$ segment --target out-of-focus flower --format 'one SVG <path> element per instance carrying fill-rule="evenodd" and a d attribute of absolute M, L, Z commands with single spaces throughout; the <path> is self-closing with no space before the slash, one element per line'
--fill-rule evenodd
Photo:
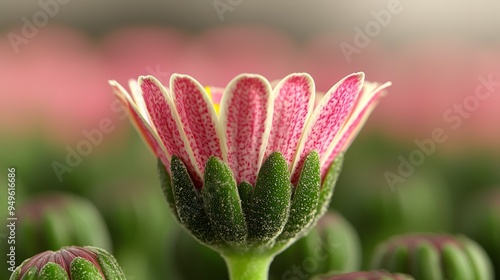
<path fill-rule="evenodd" d="M 108 90 L 106 83 L 107 78 L 107 66 L 101 58 L 99 52 L 90 42 L 89 38 L 74 30 L 65 28 L 48 26 L 40 29 L 34 38 L 19 46 L 17 54 L 11 46 L 7 36 L 1 36 L 0 43 L 0 84 L 2 84 L 0 91 L 3 100 L 0 104 L 0 128 L 9 130 L 9 136 L 24 135 L 31 133 L 40 133 L 57 143 L 70 144 L 83 138 L 82 130 L 97 128 L 101 119 L 117 117 L 111 106 L 114 99 L 103 93 Z M 18 33 L 18 29 L 11 32 Z"/>
<path fill-rule="evenodd" d="M 24 261 L 11 275 L 10 280 L 32 279 L 35 280 L 51 279 L 64 280 L 76 279 L 95 280 L 126 280 L 125 276 L 121 268 L 114 257 L 106 251 L 100 248 L 87 246 L 81 247 L 72 246 L 70 247 L 64 247 L 57 251 L 46 251 L 36 255 Z"/>
<path fill-rule="evenodd" d="M 49 250 L 55 250 L 64 246 L 77 245 L 79 246 L 88 245 L 96 246 L 111 250 L 111 242 L 109 233 L 103 218 L 97 208 L 89 201 L 85 199 L 71 194 L 61 193 L 49 193 L 32 198 L 22 205 L 19 210 L 19 224 L 18 239 L 23 245 L 18 247 L 18 253 L 20 258 L 26 258 L 42 251 Z"/>
<path fill-rule="evenodd" d="M 327 208 L 340 167 L 343 153 L 350 144 L 389 83 L 382 85 L 364 82 L 364 73 L 357 73 L 347 76 L 330 89 L 316 106 L 314 82 L 309 75 L 300 73 L 287 76 L 274 87 L 261 75 L 243 74 L 233 79 L 223 91 L 218 114 L 208 91 L 190 76 L 174 74 L 170 80 L 170 90 L 166 89 L 152 76 L 140 77 L 138 83 L 131 82 L 132 95 L 116 82 L 111 82 L 114 92 L 127 108 L 137 129 L 159 161 L 161 179 L 167 199 L 177 218 L 197 239 L 222 253 L 230 266 L 242 262 L 232 260 L 256 254 L 267 257 L 267 267 L 274 255 L 288 246 L 314 224 Z M 216 92 L 209 91 L 215 97 Z"/>
<path fill-rule="evenodd" d="M 406 235 L 393 237 L 379 246 L 372 260 L 372 268 L 379 269 L 385 269 L 396 272 L 407 273 L 418 279 L 436 280 L 443 279 L 463 279 L 490 280 L 494 279 L 491 262 L 482 248 L 475 242 L 464 236 L 434 235 L 436 234 L 422 234 L 418 235 Z"/>
<path fill-rule="evenodd" d="M 394 274 L 389 272 L 383 271 L 371 271 L 363 272 L 354 272 L 345 274 L 341 274 L 329 276 L 319 276 L 312 279 L 313 280 L 414 280 L 414 278 L 410 276 L 401 274 Z"/>
<path fill-rule="evenodd" d="M 275 276 L 274 279 L 308 279 L 313 275 L 332 272 L 341 273 L 351 272 L 360 269 L 361 255 L 361 247 L 358 235 L 353 226 L 337 212 L 329 211 L 320 219 L 315 227 L 303 238 L 299 240 L 284 252 L 276 257 L 271 267 L 271 275 Z"/>

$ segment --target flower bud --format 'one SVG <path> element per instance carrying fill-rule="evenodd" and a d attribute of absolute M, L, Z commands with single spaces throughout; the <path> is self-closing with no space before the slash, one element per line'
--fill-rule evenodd
<path fill-rule="evenodd" d="M 369 271 L 367 272 L 355 272 L 344 274 L 340 274 L 329 276 L 317 276 L 311 280 L 414 280 L 414 278 L 410 276 L 401 274 L 392 274 L 388 272 L 384 271 Z"/>
<path fill-rule="evenodd" d="M 398 236 L 392 238 L 378 246 L 377 250 L 372 260 L 372 268 L 377 269 L 385 269 L 396 272 L 406 273 L 413 276 L 417 279 L 428 280 L 440 280 L 444 279 L 465 280 L 473 279 L 478 280 L 493 280 L 493 275 L 491 262 L 482 248 L 475 242 L 464 236 L 437 235 L 431 234 L 410 235 Z"/>
<path fill-rule="evenodd" d="M 106 251 L 100 248 L 87 246 L 81 247 L 72 246 L 62 248 L 58 251 L 46 251 L 36 255 L 24 261 L 11 275 L 10 280 L 23 280 L 27 279 L 34 280 L 43 280 L 47 279 L 56 280 L 126 280 L 125 275 L 114 257 Z"/>
<path fill-rule="evenodd" d="M 466 234 L 475 240 L 484 247 L 492 260 L 500 260 L 500 190 L 498 188 L 481 193 L 478 198 L 472 200 L 467 207 L 465 207 L 463 215 L 461 215 L 462 221 L 461 229 Z M 496 275 L 500 277 L 500 262 L 497 261 L 494 265 Z"/>
<path fill-rule="evenodd" d="M 275 276 L 275 279 L 289 278 L 293 275 L 302 279 L 300 273 L 309 276 L 322 273 L 328 273 L 332 271 L 339 273 L 355 271 L 359 268 L 361 256 L 361 250 L 359 238 L 354 228 L 339 214 L 330 210 L 320 219 L 315 227 L 306 236 L 298 241 L 285 251 L 276 257 L 271 267 L 271 275 Z M 295 268 L 300 268 L 301 273 Z"/>

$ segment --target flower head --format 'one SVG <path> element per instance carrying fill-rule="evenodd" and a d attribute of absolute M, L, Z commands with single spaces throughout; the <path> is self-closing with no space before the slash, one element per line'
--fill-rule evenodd
<path fill-rule="evenodd" d="M 347 149 L 389 83 L 381 85 L 365 82 L 363 73 L 351 74 L 340 81 L 318 100 L 313 79 L 306 73 L 295 73 L 287 76 L 274 86 L 262 76 L 249 74 L 242 74 L 233 79 L 225 89 L 208 88 L 208 92 L 195 80 L 189 76 L 176 74 L 172 75 L 168 90 L 152 76 L 141 76 L 137 82 L 130 82 L 131 95 L 115 81 L 110 82 L 116 94 L 129 111 L 135 125 L 149 147 L 169 170 L 172 156 L 179 157 L 186 166 L 197 188 L 202 188 L 205 166 L 211 156 L 217 157 L 227 163 L 238 183 L 245 182 L 255 185 L 258 173 L 265 159 L 273 152 L 281 152 L 287 163 L 289 172 L 296 183 L 303 162 L 310 152 L 315 151 L 319 154 L 323 179 L 330 165 L 338 155 Z"/>
<path fill-rule="evenodd" d="M 363 73 L 351 74 L 340 81 L 317 101 L 313 78 L 303 72 L 289 75 L 272 86 L 270 82 L 260 75 L 244 74 L 237 76 L 223 89 L 213 87 L 205 88 L 188 75 L 172 74 L 168 90 L 152 76 L 141 76 L 137 82 L 130 82 L 131 94 L 116 82 L 110 82 L 117 96 L 127 108 L 137 129 L 154 154 L 159 158 L 161 179 L 166 197 L 177 219 L 200 241 L 228 254 L 247 249 L 278 252 L 304 234 L 327 209 L 342 160 L 341 155 L 348 147 L 389 83 L 381 85 L 365 82 Z"/>
<path fill-rule="evenodd" d="M 29 279 L 46 279 L 75 280 L 79 279 L 100 280 L 120 280 L 125 279 L 124 273 L 113 256 L 104 250 L 96 247 L 80 247 L 72 246 L 63 248 L 58 251 L 46 251 L 36 255 L 24 261 L 11 275 L 10 280 Z"/>

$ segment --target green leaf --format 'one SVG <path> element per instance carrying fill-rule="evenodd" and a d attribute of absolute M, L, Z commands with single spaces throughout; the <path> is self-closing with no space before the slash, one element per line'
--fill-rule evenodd
<path fill-rule="evenodd" d="M 225 241 L 231 244 L 240 244 L 245 240 L 247 233 L 247 228 L 237 187 L 230 168 L 222 161 L 212 156 L 207 162 L 204 175 L 204 186 L 201 192 L 207 214 L 211 222 L 213 230 Z"/>
<path fill-rule="evenodd" d="M 48 263 L 44 265 L 41 269 L 39 273 L 38 280 L 69 280 L 69 278 L 67 272 L 59 265 L 53 262 L 48 262 Z"/>
<path fill-rule="evenodd" d="M 220 243 L 220 241 L 213 230 L 204 208 L 203 201 L 195 187 L 190 177 L 186 168 L 180 159 L 176 156 L 172 156 L 171 165 L 172 185 L 173 195 L 178 216 L 181 222 L 194 237 L 207 244 L 215 244 Z"/>
<path fill-rule="evenodd" d="M 158 159 L 157 168 L 158 168 L 158 172 L 160 176 L 160 181 L 162 190 L 172 213 L 178 222 L 179 220 L 180 222 L 177 212 L 174 199 L 171 183 L 171 179 L 170 176 L 165 167 L 160 159 Z"/>
<path fill-rule="evenodd" d="M 324 215 L 324 213 L 328 210 L 331 199 L 333 195 L 334 188 L 340 173 L 343 161 L 343 154 L 339 154 L 330 166 L 328 171 L 323 181 L 320 192 L 317 211 L 316 210 L 315 220 L 313 224 L 315 224 L 320 217 Z"/>
<path fill-rule="evenodd" d="M 113 255 L 112 255 L 105 250 L 97 247 L 86 246 L 86 248 L 96 252 L 98 257 L 98 261 L 102 271 L 106 278 L 106 280 L 126 280 L 125 275 L 122 269 Z"/>
<path fill-rule="evenodd" d="M 290 215 L 283 231 L 278 238 L 278 240 L 287 240 L 295 237 L 306 231 L 312 223 L 317 210 L 320 187 L 320 160 L 317 152 L 313 151 L 307 157 L 304 162 L 303 168 L 300 174 L 299 180 L 292 199 L 290 210 Z"/>
<path fill-rule="evenodd" d="M 266 242 L 272 240 L 281 233 L 288 218 L 291 197 L 290 178 L 287 162 L 281 154 L 276 152 L 270 155 L 261 167 L 248 211 L 247 215 L 249 234 L 249 240 L 256 242 Z"/>
<path fill-rule="evenodd" d="M 103 280 L 102 274 L 101 274 L 96 266 L 91 262 L 81 257 L 77 257 L 70 263 L 70 270 L 71 280 Z"/>
<path fill-rule="evenodd" d="M 37 277 L 37 268 L 36 266 L 32 266 L 26 271 L 24 275 L 21 279 L 22 280 L 35 280 Z"/>

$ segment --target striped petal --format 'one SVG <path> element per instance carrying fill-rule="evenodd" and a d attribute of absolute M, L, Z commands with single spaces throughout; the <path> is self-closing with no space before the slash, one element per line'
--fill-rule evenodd
<path fill-rule="evenodd" d="M 165 147 L 169 155 L 178 156 L 186 166 L 195 184 L 198 188 L 202 188 L 202 173 L 198 167 L 189 143 L 183 130 L 176 109 L 170 96 L 158 80 L 151 76 L 141 76 L 139 79 L 139 85 L 142 91 L 144 101 L 152 124 L 156 129 L 158 135 Z"/>
<path fill-rule="evenodd" d="M 153 154 L 161 160 L 164 165 L 170 169 L 170 157 L 155 131 L 148 122 L 145 117 L 140 111 L 134 103 L 129 93 L 119 84 L 115 81 L 109 81 L 114 93 L 123 106 L 126 108 L 133 124 L 136 129 Z"/>
<path fill-rule="evenodd" d="M 245 181 L 255 186 L 256 177 L 263 160 L 272 122 L 273 102 L 271 87 L 268 81 L 260 75 L 252 75 L 246 74 L 238 76 L 231 81 L 226 88 L 221 100 L 220 117 L 220 128 L 222 131 L 224 147 L 226 145 L 228 151 L 223 151 L 223 158 L 229 165 L 236 179 L 238 184 Z"/>
<path fill-rule="evenodd" d="M 280 152 L 286 160 L 289 167 L 290 168 L 301 136 L 305 125 L 308 118 L 313 109 L 314 103 L 314 94 L 315 88 L 313 79 L 307 74 L 291 74 L 278 83 L 273 91 L 274 101 L 274 105 L 272 125 L 266 151 L 265 158 L 274 152 Z"/>
<path fill-rule="evenodd" d="M 222 159 L 222 151 L 219 133 L 217 129 L 218 120 L 212 102 L 202 86 L 195 80 L 189 76 L 175 74 L 171 76 L 170 84 L 170 88 L 181 124 L 193 153 L 196 163 L 202 174 L 204 174 L 205 166 L 211 155 Z"/>
<path fill-rule="evenodd" d="M 390 82 L 384 84 L 380 86 L 378 84 L 374 83 L 365 82 L 365 84 L 362 92 L 353 111 L 340 131 L 330 145 L 322 160 L 322 165 L 321 173 L 323 178 L 330 165 L 338 154 L 345 151 L 350 145 L 361 129 L 366 120 L 377 104 L 379 99 L 383 96 L 383 90 L 390 86 Z"/>
<path fill-rule="evenodd" d="M 315 109 L 305 128 L 304 133 L 298 147 L 292 168 L 293 177 L 292 182 L 296 182 L 302 165 L 305 158 L 310 152 L 314 150 L 318 152 L 320 158 L 322 158 L 330 144 L 339 131 L 349 115 L 355 104 L 364 82 L 364 73 L 360 72 L 349 75 L 340 81 L 328 91 Z"/>

